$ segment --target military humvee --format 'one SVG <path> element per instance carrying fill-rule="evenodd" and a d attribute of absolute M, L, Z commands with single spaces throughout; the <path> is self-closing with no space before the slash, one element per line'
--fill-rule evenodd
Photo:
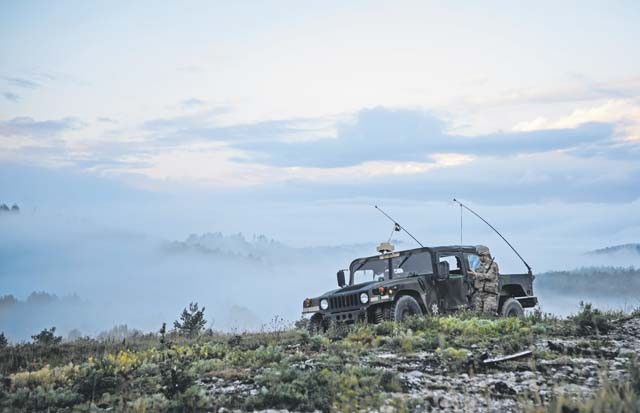
<path fill-rule="evenodd" d="M 312 314 L 309 324 L 311 332 L 326 328 L 331 322 L 344 323 L 364 322 L 377 323 L 387 320 L 403 321 L 408 315 L 452 312 L 470 307 L 473 291 L 473 278 L 469 273 L 469 269 L 475 269 L 479 261 L 475 246 L 452 246 L 425 247 L 395 252 L 391 248 L 383 249 L 381 254 L 354 260 L 348 270 L 348 281 L 344 270 L 337 272 L 338 289 L 330 291 L 318 297 L 304 299 L 302 314 Z M 533 276 L 531 272 L 523 274 L 499 274 L 499 314 L 503 316 L 520 316 L 524 314 L 523 308 L 532 307 L 537 304 L 537 298 L 533 294 Z"/>

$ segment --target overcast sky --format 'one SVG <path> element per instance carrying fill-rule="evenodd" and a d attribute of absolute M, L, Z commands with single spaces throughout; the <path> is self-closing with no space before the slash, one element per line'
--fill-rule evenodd
<path fill-rule="evenodd" d="M 57 210 L 101 220 L 108 211 L 114 225 L 133 226 L 162 237 L 182 239 L 192 232 L 214 231 L 263 233 L 296 245 L 322 245 L 386 239 L 388 224 L 369 207 L 377 202 L 387 206 L 430 242 L 454 242 L 459 239 L 457 211 L 450 201 L 455 196 L 468 202 L 536 254 L 548 253 L 563 244 L 585 249 L 640 240 L 640 24 L 640 7 L 636 1 L 588 2 L 476 2 L 244 2 L 158 2 L 15 1 L 0 4 L 0 202 L 19 203 L 25 211 Z M 478 230 L 469 242 L 499 242 Z"/>

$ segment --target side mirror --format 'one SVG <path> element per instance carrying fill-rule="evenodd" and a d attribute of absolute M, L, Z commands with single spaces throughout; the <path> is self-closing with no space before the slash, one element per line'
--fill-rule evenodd
<path fill-rule="evenodd" d="M 445 279 L 449 278 L 450 270 L 449 264 L 447 261 L 443 261 L 438 263 L 438 278 L 441 279 Z"/>
<path fill-rule="evenodd" d="M 341 270 L 337 272 L 337 278 L 338 286 L 341 288 L 345 286 L 346 284 L 345 279 L 345 275 L 344 270 Z"/>

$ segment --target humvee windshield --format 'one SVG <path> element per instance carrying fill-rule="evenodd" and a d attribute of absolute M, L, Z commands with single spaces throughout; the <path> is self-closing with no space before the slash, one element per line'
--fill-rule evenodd
<path fill-rule="evenodd" d="M 389 259 L 382 259 L 378 256 L 371 257 L 358 260 L 353 264 L 351 269 L 353 276 L 353 284 L 356 284 L 373 281 L 382 281 L 390 279 L 389 274 L 390 267 L 392 272 L 392 278 L 405 277 L 418 274 L 428 274 L 433 273 L 431 254 L 425 251 L 406 254 Z"/>

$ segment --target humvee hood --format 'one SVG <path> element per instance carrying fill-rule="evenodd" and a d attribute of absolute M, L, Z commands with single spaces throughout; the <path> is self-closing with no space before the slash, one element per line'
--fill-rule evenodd
<path fill-rule="evenodd" d="M 369 291 L 371 288 L 370 286 L 374 284 L 382 284 L 382 282 L 372 281 L 345 287 L 332 290 L 320 296 L 320 298 L 323 298 L 337 294 L 349 292 Z"/>

